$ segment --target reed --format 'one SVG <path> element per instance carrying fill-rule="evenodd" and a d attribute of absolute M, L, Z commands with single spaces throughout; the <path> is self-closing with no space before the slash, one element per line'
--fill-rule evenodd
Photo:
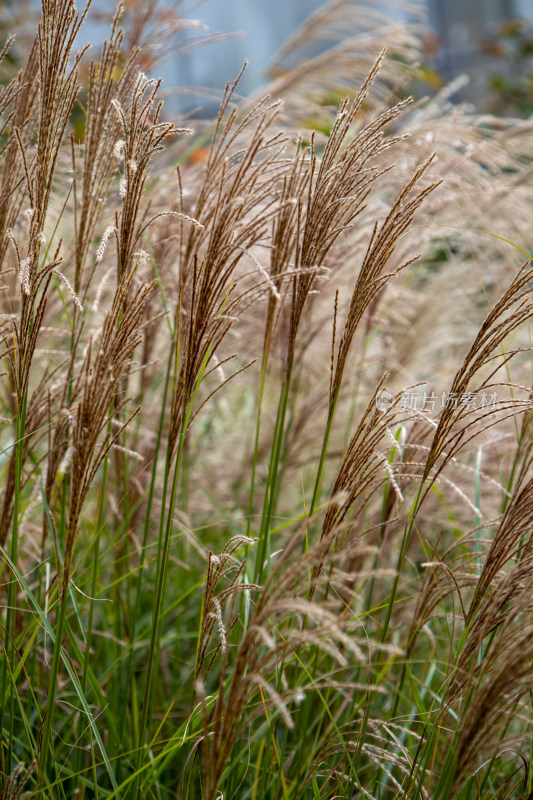
<path fill-rule="evenodd" d="M 419 76 L 420 28 L 387 24 L 382 3 L 330 0 L 282 50 L 263 94 L 240 98 L 241 75 L 224 89 L 216 119 L 183 125 L 162 105 L 156 60 L 173 35 L 198 24 L 153 3 L 120 6 L 110 19 L 109 36 L 96 55 L 75 45 L 91 8 L 78 11 L 71 0 L 43 0 L 35 35 L 7 39 L 0 65 L 1 472 L 0 559 L 0 794 L 1 798 L 306 799 L 532 797 L 531 627 L 533 480 L 530 332 L 533 274 L 528 253 L 530 208 L 528 122 L 487 118 L 450 103 L 453 85 L 426 100 L 408 97 Z M 286 62 L 313 41 L 330 43 L 320 56 Z"/>

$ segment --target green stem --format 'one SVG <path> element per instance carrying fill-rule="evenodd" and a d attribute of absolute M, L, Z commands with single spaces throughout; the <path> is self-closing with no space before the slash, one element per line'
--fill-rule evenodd
<path fill-rule="evenodd" d="M 94 613 L 95 599 L 97 591 L 97 580 L 99 572 L 99 562 L 101 533 L 104 522 L 105 498 L 105 491 L 107 482 L 108 462 L 108 455 L 106 455 L 103 464 L 102 483 L 100 493 L 99 507 L 96 536 L 94 544 L 94 551 L 89 610 L 86 634 L 85 651 L 84 655 L 83 668 L 81 676 L 81 690 L 85 695 L 89 668 L 89 663 L 92 640 L 92 635 L 94 620 Z M 74 773 L 77 778 L 81 774 L 81 767 L 82 751 L 78 748 L 76 758 L 76 765 Z M 111 412 L 108 427 L 108 433 L 111 433 Z M 74 791 L 76 790 L 77 780 L 74 786 Z M 95 792 L 97 792 L 97 787 L 95 782 Z"/>
<path fill-rule="evenodd" d="M 151 637 L 147 666 L 147 672 L 139 734 L 136 767 L 137 773 L 140 770 L 144 748 L 149 708 L 151 704 L 153 671 L 156 646 L 159 636 L 158 634 L 169 551 L 170 541 L 180 468 L 182 456 L 184 435 L 180 434 L 177 454 L 175 459 L 170 501 L 166 519 L 166 523 L 157 581 L 156 596 L 153 613 Z M 139 776 L 137 775 L 134 782 L 133 791 L 133 799 L 137 800 L 139 789 Z M 169 454 L 167 461 L 166 478 L 170 472 L 173 457 Z"/>
<path fill-rule="evenodd" d="M 141 607 L 144 570 L 141 566 L 145 563 L 147 550 L 152 508 L 155 491 L 155 484 L 157 475 L 161 443 L 166 415 L 166 407 L 173 355 L 173 347 L 168 358 L 158 431 L 147 501 L 143 531 L 143 536 L 140 559 L 141 568 L 138 575 L 137 581 L 133 616 L 131 622 L 130 647 L 130 659 L 128 673 L 131 677 L 133 732 L 135 741 L 140 741 L 140 733 L 138 723 L 138 703 L 136 693 L 135 671 L 133 662 L 137 629 L 137 623 L 141 615 Z M 168 463 L 165 470 L 163 497 L 166 497 L 166 491 L 168 483 Z"/>
<path fill-rule="evenodd" d="M 266 377 L 266 358 L 263 357 L 259 390 L 258 397 L 256 419 L 256 424 L 252 465 L 252 471 L 250 485 L 250 489 L 248 505 L 247 526 L 247 531 L 246 535 L 250 538 L 251 532 L 253 509 L 253 504 L 255 491 L 258 455 L 263 402 Z"/>
<path fill-rule="evenodd" d="M 292 363 L 291 363 L 284 378 L 281 391 L 277 414 L 265 493 L 262 514 L 258 551 L 255 567 L 254 583 L 259 583 L 263 580 L 264 564 L 266 556 L 270 549 L 270 529 L 277 489 L 280 461 L 285 429 L 285 421 L 290 391 L 292 372 Z"/>
<path fill-rule="evenodd" d="M 409 517 L 408 523 L 405 529 L 402 540 L 396 568 L 394 580 L 390 598 L 387 608 L 386 615 L 381 637 L 381 641 L 383 644 L 386 638 L 398 587 L 400 577 L 408 545 L 411 535 L 417 513 L 420 505 L 425 478 L 424 475 L 420 485 L 412 508 Z"/>
<path fill-rule="evenodd" d="M 386 528 L 386 520 L 387 502 L 390 490 L 390 483 L 387 479 L 383 488 L 380 518 L 380 525 L 378 533 L 378 548 L 374 559 L 371 579 L 366 604 L 368 610 L 372 609 L 373 598 L 373 594 L 375 586 L 375 574 L 378 568 L 380 552 Z M 393 447 L 389 453 L 388 462 L 390 466 L 394 463 L 396 448 Z M 400 426 L 397 431 L 394 438 L 399 442 L 401 437 L 402 427 Z M 403 444 L 400 450 L 400 461 L 403 462 Z"/>
<path fill-rule="evenodd" d="M 386 616 L 381 635 L 381 643 L 384 643 L 386 639 L 398 588 L 401 573 L 416 516 L 420 506 L 424 484 L 427 476 L 424 474 L 417 493 L 402 540 L 393 585 L 389 602 L 387 606 Z M 394 698 L 390 714 L 390 720 L 396 716 L 406 674 L 406 662 L 404 661 L 399 682 L 394 694 Z"/>
<path fill-rule="evenodd" d="M 60 599 L 59 612 L 56 627 L 55 639 L 52 663 L 49 681 L 47 709 L 41 747 L 41 753 L 39 769 L 41 782 L 44 788 L 48 781 L 47 776 L 50 753 L 53 757 L 53 744 L 51 740 L 51 736 L 55 704 L 55 699 L 62 644 L 67 602 L 67 592 L 65 592 L 63 598 Z"/>
<path fill-rule="evenodd" d="M 12 563 L 16 565 L 18 560 L 18 543 L 22 469 L 27 403 L 27 394 L 23 399 L 22 406 L 17 408 L 15 451 L 15 480 L 12 535 L 10 546 L 10 556 Z M 0 712 L 0 735 L 3 730 L 4 718 L 4 704 L 3 700 L 6 696 L 7 684 L 10 675 L 14 674 L 15 669 L 16 651 L 15 645 L 16 637 L 16 594 L 17 584 L 14 577 L 10 577 L 8 589 L 8 598 L 6 616 L 6 626 L 7 638 L 5 652 L 5 659 L 2 677 L 2 700 Z M 9 696 L 9 730 L 6 754 L 7 771 L 9 775 L 13 766 L 12 761 L 12 748 L 14 732 L 14 712 L 15 694 L 14 687 Z"/>

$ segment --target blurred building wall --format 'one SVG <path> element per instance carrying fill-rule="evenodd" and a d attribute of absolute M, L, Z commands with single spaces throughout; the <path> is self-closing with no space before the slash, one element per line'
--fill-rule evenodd
<path fill-rule="evenodd" d="M 532 94 L 532 60 L 530 56 L 532 40 L 533 0 L 427 0 L 429 23 L 436 35 L 437 46 L 433 56 L 433 65 L 446 81 L 465 73 L 470 81 L 455 99 L 472 101 L 480 111 L 526 115 L 531 113 Z M 519 19 L 527 21 L 517 26 L 513 34 L 509 21 Z"/>
<path fill-rule="evenodd" d="M 451 78 L 477 64 L 482 64 L 485 60 L 483 54 L 483 44 L 503 21 L 515 16 L 523 16 L 533 18 L 533 0 L 427 0 L 430 24 L 439 37 L 441 45 L 437 57 L 437 64 L 447 78 Z"/>

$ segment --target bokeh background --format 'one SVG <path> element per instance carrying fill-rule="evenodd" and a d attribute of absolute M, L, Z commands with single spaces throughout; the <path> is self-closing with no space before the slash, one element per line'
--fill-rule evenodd
<path fill-rule="evenodd" d="M 388 12 L 391 18 L 408 20 L 412 23 L 421 19 L 426 30 L 424 61 L 429 89 L 437 89 L 440 85 L 464 74 L 470 79 L 459 93 L 459 99 L 473 102 L 479 110 L 524 116 L 533 112 L 533 0 L 426 0 L 420 3 L 403 4 L 396 0 L 390 0 Z M 186 16 L 194 16 L 213 33 L 240 34 L 185 53 L 169 66 L 168 78 L 174 85 L 199 86 L 220 89 L 229 78 L 237 73 L 245 60 L 249 61 L 248 86 L 253 87 L 261 82 L 276 52 L 308 15 L 316 11 L 322 4 L 321 0 L 208 0 L 183 9 Z M 180 102 L 183 107 L 193 105 L 191 96 L 187 102 L 183 97 Z"/>
<path fill-rule="evenodd" d="M 420 27 L 424 44 L 421 55 L 424 90 L 435 91 L 458 76 L 465 75 L 469 79 L 455 95 L 455 99 L 473 103 L 477 110 L 491 113 L 529 116 L 533 111 L 533 0 L 375 0 L 392 20 L 409 22 Z M 244 62 L 249 62 L 245 80 L 241 82 L 241 91 L 248 92 L 259 87 L 271 72 L 276 54 L 307 17 L 323 6 L 322 0 L 165 0 L 158 0 L 157 9 L 177 9 L 180 15 L 191 24 L 182 29 L 158 66 L 158 71 L 163 78 L 171 107 L 174 111 L 212 114 L 219 91 L 238 74 Z M 0 5 L 0 31 L 4 40 L 14 28 L 20 30 L 20 17 L 25 14 L 34 20 L 39 0 L 4 0 Z M 83 32 L 84 41 L 96 44 L 104 39 L 109 29 L 109 19 L 116 6 L 115 0 L 93 0 L 89 24 Z M 125 0 L 126 8 L 151 6 L 154 0 Z M 361 25 L 365 25 L 365 1 L 350 0 L 352 6 L 361 5 Z M 208 46 L 196 46 L 197 41 L 211 38 Z M 163 13 L 160 26 L 169 25 L 170 13 L 166 21 Z M 337 7 L 342 0 L 330 0 Z"/>

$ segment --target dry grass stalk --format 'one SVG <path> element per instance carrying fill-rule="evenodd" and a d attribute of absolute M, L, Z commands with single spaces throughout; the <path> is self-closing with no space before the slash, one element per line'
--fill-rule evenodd
<path fill-rule="evenodd" d="M 244 287 L 239 291 L 236 270 L 244 255 L 265 236 L 274 213 L 272 207 L 275 197 L 273 183 L 283 167 L 283 162 L 279 163 L 279 153 L 282 143 L 280 135 L 270 130 L 278 111 L 278 104 L 260 100 L 239 122 L 235 107 L 225 118 L 236 84 L 227 88 L 221 107 L 208 160 L 196 203 L 192 210 L 196 224 L 190 225 L 184 212 L 180 211 L 190 232 L 183 239 L 176 331 L 178 342 L 174 345 L 179 354 L 178 371 L 172 402 L 170 430 L 170 450 L 174 450 L 204 373 L 242 307 L 249 301 L 250 291 Z M 246 133 L 249 138 L 242 148 L 241 139 Z"/>
<path fill-rule="evenodd" d="M 294 653 L 300 654 L 296 661 L 307 651 L 326 653 L 340 671 L 353 662 L 364 665 L 368 659 L 368 650 L 399 654 L 396 647 L 368 641 L 358 619 L 338 618 L 336 603 L 313 603 L 305 598 L 306 581 L 301 579 L 317 561 L 325 562 L 335 534 L 318 544 L 303 557 L 299 553 L 305 528 L 295 534 L 277 561 L 276 566 L 262 589 L 256 595 L 250 619 L 233 660 L 227 683 L 224 672 L 230 667 L 226 655 L 213 710 L 209 714 L 204 701 L 204 738 L 202 746 L 205 798 L 215 798 L 218 783 L 234 745 L 243 731 L 257 719 L 277 711 L 286 726 L 292 728 L 294 724 L 289 708 L 291 701 L 300 700 L 305 692 L 317 689 L 315 683 L 290 689 L 287 680 L 290 673 L 289 661 L 294 661 Z M 282 675 L 286 674 L 276 686 L 266 677 L 277 672 Z M 196 684 L 199 696 L 205 698 L 204 681 Z M 334 677 L 328 675 L 322 686 L 336 686 Z M 227 590 L 234 597 L 239 587 L 231 584 Z M 379 687 L 366 684 L 365 689 L 379 692 Z M 341 548 L 336 557 L 340 561 L 345 555 Z M 252 702 L 260 688 L 260 702 Z M 354 683 L 347 683 L 344 689 L 354 689 Z M 212 626 L 219 615 L 215 609 Z M 300 620 L 298 625 L 291 624 L 293 619 Z"/>
<path fill-rule="evenodd" d="M 385 0 L 328 0 L 288 40 L 281 49 L 271 67 L 272 81 L 277 93 L 287 98 L 293 112 L 305 114 L 309 101 L 324 100 L 330 102 L 331 95 L 340 92 L 351 95 L 354 87 L 363 84 L 368 71 L 368 65 L 379 51 L 390 46 L 394 41 L 394 52 L 385 62 L 375 93 L 379 99 L 390 98 L 416 69 L 419 56 L 419 44 L 412 28 L 396 23 Z M 417 2 L 402 1 L 397 7 L 418 19 L 425 12 Z M 320 51 L 312 57 L 308 53 L 315 48 Z"/>
<path fill-rule="evenodd" d="M 242 574 L 245 567 L 245 561 L 239 561 L 235 554 L 245 545 L 253 544 L 254 540 L 247 537 L 238 536 L 227 542 L 222 553 L 216 557 L 212 552 L 209 553 L 202 605 L 203 609 L 195 671 L 195 681 L 200 678 L 206 661 L 207 651 L 215 626 L 218 630 L 218 640 L 205 671 L 208 675 L 215 658 L 221 650 L 225 660 L 227 653 L 227 640 L 232 630 L 238 622 L 238 615 L 234 616 L 228 625 L 224 624 L 222 616 L 224 604 L 240 592 L 257 591 L 261 588 L 254 584 L 247 584 L 242 581 Z M 221 581 L 226 584 L 221 590 L 217 592 L 218 585 Z"/>
<path fill-rule="evenodd" d="M 112 103 L 113 99 L 124 105 L 132 88 L 138 53 L 134 50 L 130 52 L 129 61 L 121 68 L 119 79 L 114 79 L 123 44 L 124 34 L 118 25 L 123 8 L 120 4 L 113 21 L 110 38 L 103 43 L 100 60 L 91 62 L 89 69 L 87 109 L 80 198 L 74 188 L 76 225 L 75 254 L 76 263 L 74 289 L 77 294 L 81 294 L 84 268 L 98 221 L 102 212 L 103 201 L 116 168 L 116 160 L 114 154 L 115 145 L 120 136 L 120 124 Z M 88 290 L 92 274 L 91 270 L 84 293 Z M 76 172 L 75 150 L 73 170 Z"/>
<path fill-rule="evenodd" d="M 11 331 L 4 333 L 4 344 L 10 367 L 10 379 L 16 399 L 15 413 L 20 415 L 25 405 L 32 406 L 28 396 L 30 370 L 47 304 L 47 295 L 53 275 L 61 276 L 57 269 L 61 263 L 59 244 L 50 259 L 47 255 L 39 265 L 43 245 L 46 241 L 44 231 L 55 173 L 70 115 L 76 98 L 78 69 L 83 52 L 77 53 L 71 65 L 72 50 L 86 12 L 79 14 L 69 0 L 52 0 L 43 4 L 43 15 L 25 75 L 20 78 L 21 88 L 14 98 L 16 104 L 12 119 L 18 121 L 21 127 L 11 127 L 2 179 L 7 192 L 1 222 L 5 226 L 16 217 L 24 196 L 28 203 L 26 230 L 23 235 L 8 228 L 0 230 L 11 244 L 15 255 L 20 297 L 16 303 L 20 309 L 18 318 L 10 324 Z M 1 542 L 5 542 L 15 479 L 15 457 L 12 457 L 4 500 L 5 520 L 0 531 Z M 18 164 L 22 165 L 24 194 L 18 192 L 17 184 L 10 183 L 9 171 Z M 33 156 L 28 158 L 29 142 L 36 125 L 39 133 Z M 36 81 L 38 69 L 38 95 L 30 84 Z"/>
<path fill-rule="evenodd" d="M 63 596 L 68 586 L 70 569 L 82 508 L 98 469 L 110 447 L 118 439 L 131 418 L 114 433 L 101 436 L 107 425 L 112 406 L 117 411 L 124 402 L 124 398 L 117 397 L 117 384 L 124 373 L 134 351 L 142 340 L 139 330 L 146 298 L 154 284 L 142 284 L 131 296 L 126 304 L 135 273 L 134 269 L 120 279 L 110 311 L 106 314 L 98 344 L 90 342 L 77 383 L 76 389 L 80 394 L 80 400 L 75 409 L 72 431 L 72 451 L 70 469 L 70 506 L 62 572 L 61 590 Z"/>
<path fill-rule="evenodd" d="M 357 508 L 358 502 L 362 506 L 370 501 L 371 496 L 391 477 L 383 467 L 384 457 L 381 453 L 384 440 L 388 441 L 387 434 L 391 426 L 400 423 L 406 419 L 398 414 L 398 409 L 393 407 L 384 414 L 376 409 L 376 400 L 384 382 L 378 387 L 366 409 L 361 420 L 348 445 L 331 492 L 330 500 L 321 531 L 321 541 L 330 541 L 336 530 L 342 531 L 347 516 L 351 513 L 350 530 L 350 539 L 358 538 L 357 511 L 361 512 L 362 508 Z M 312 584 L 310 590 L 310 599 L 314 594 L 314 584 L 322 571 L 324 562 L 320 561 L 313 566 Z M 323 556 L 329 551 L 327 547 Z"/>
<path fill-rule="evenodd" d="M 309 188 L 305 206 L 299 198 L 298 227 L 301 233 L 296 244 L 295 275 L 292 282 L 291 306 L 287 352 L 287 366 L 291 366 L 293 362 L 297 336 L 306 300 L 321 271 L 327 264 L 327 257 L 341 234 L 352 226 L 361 212 L 373 182 L 382 174 L 382 170 L 372 162 L 382 150 L 390 146 L 391 142 L 383 139 L 382 128 L 400 113 L 402 106 L 397 106 L 372 123 L 347 143 L 355 119 L 379 70 L 384 55 L 383 52 L 374 65 L 357 96 L 351 103 L 347 99 L 341 103 L 334 125 L 319 163 L 315 151 L 314 137 L 311 143 Z"/>
<path fill-rule="evenodd" d="M 131 101 L 126 111 L 119 99 L 113 98 L 111 102 L 118 117 L 122 139 L 115 141 L 113 152 L 123 165 L 123 169 L 119 191 L 122 202 L 121 210 L 115 217 L 115 232 L 117 244 L 117 271 L 119 281 L 131 267 L 135 251 L 140 245 L 146 232 L 162 214 L 157 214 L 143 222 L 140 206 L 149 172 L 150 165 L 155 155 L 163 149 L 165 139 L 172 135 L 190 131 L 176 127 L 170 122 L 160 121 L 162 101 L 156 102 L 161 82 L 146 78 L 143 73 L 139 73 L 133 85 Z"/>
<path fill-rule="evenodd" d="M 335 400 L 338 395 L 353 338 L 365 313 L 391 278 L 404 268 L 415 261 L 418 257 L 412 257 L 402 265 L 394 268 L 389 274 L 385 272 L 392 259 L 399 239 L 411 224 L 415 214 L 429 194 L 438 186 L 440 182 L 431 184 L 411 197 L 413 190 L 432 162 L 433 158 L 420 167 L 412 178 L 401 191 L 386 219 L 379 228 L 376 222 L 361 269 L 355 283 L 344 327 L 339 344 L 331 385 L 328 414 L 333 413 Z M 380 128 L 381 120 L 377 120 L 376 129 Z"/>

